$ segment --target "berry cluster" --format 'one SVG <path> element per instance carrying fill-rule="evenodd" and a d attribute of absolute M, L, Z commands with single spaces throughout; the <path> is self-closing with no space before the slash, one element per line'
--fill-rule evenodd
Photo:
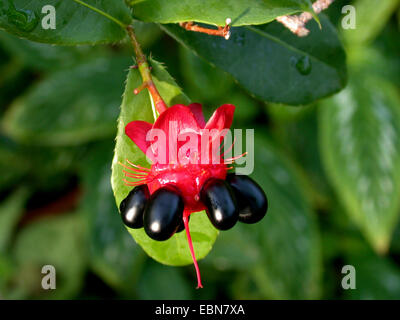
<path fill-rule="evenodd" d="M 204 204 L 208 217 L 213 225 L 220 230 L 227 230 L 233 227 L 238 220 L 244 223 L 255 223 L 261 220 L 265 216 L 268 206 L 266 195 L 257 183 L 249 177 L 231 173 L 227 175 L 226 180 L 211 178 L 206 181 L 201 190 L 200 195 L 200 200 Z M 128 227 L 136 229 L 144 227 L 146 234 L 151 238 L 155 240 L 162 241 L 169 239 L 176 232 L 181 232 L 184 228 L 183 220 L 184 202 L 181 191 L 174 184 L 169 184 L 156 190 L 151 196 L 147 185 L 143 184 L 135 187 L 121 203 L 120 208 L 121 216 L 124 223 Z"/>
<path fill-rule="evenodd" d="M 245 223 L 256 223 L 265 216 L 267 209 L 267 198 L 258 184 L 248 177 L 228 173 L 235 161 L 246 154 L 225 158 L 226 151 L 221 155 L 221 146 L 225 136 L 232 123 L 235 106 L 228 104 L 221 105 L 206 123 L 200 104 L 194 103 L 187 106 L 178 104 L 163 110 L 153 124 L 143 121 L 136 120 L 128 123 L 125 128 L 126 134 L 146 156 L 151 162 L 151 168 L 143 167 L 126 160 L 127 164 L 121 163 L 125 177 L 124 181 L 126 185 L 135 187 L 120 204 L 120 212 L 125 225 L 131 228 L 143 228 L 148 236 L 154 240 L 163 241 L 168 239 L 185 228 L 190 251 L 197 274 L 198 288 L 202 287 L 199 268 L 196 260 L 188 223 L 191 213 L 205 210 L 212 224 L 219 230 L 226 230 L 232 228 L 238 220 Z M 156 140 L 148 139 L 155 133 L 159 134 Z"/>

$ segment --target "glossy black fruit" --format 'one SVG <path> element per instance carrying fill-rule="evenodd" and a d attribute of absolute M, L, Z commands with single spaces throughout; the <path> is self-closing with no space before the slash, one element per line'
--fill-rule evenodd
<path fill-rule="evenodd" d="M 136 186 L 120 204 L 120 211 L 122 220 L 124 224 L 130 228 L 138 229 L 143 227 L 143 216 L 146 204 L 150 197 L 149 189 L 148 189 L 147 185 L 139 185 L 141 186 Z"/>
<path fill-rule="evenodd" d="M 207 214 L 212 224 L 219 230 L 227 230 L 233 227 L 237 222 L 239 213 L 234 194 L 230 186 L 226 181 L 220 179 L 210 178 L 203 186 L 201 192 L 201 200 L 206 207 Z"/>
<path fill-rule="evenodd" d="M 152 194 L 144 213 L 144 228 L 148 236 L 154 240 L 163 241 L 169 239 L 177 230 L 182 220 L 183 215 L 184 203 L 179 191 L 175 187 L 167 186 L 157 190 Z"/>
<path fill-rule="evenodd" d="M 264 192 L 260 186 L 252 179 L 247 176 L 243 175 L 228 174 L 226 181 L 229 183 L 233 190 L 239 207 L 239 221 L 250 224 L 255 223 L 261 220 L 266 214 L 268 207 L 268 203 L 267 198 Z"/>

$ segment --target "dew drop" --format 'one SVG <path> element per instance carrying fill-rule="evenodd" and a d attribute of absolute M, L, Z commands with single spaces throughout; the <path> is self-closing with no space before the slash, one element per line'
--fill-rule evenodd
<path fill-rule="evenodd" d="M 36 26 L 38 23 L 39 19 L 36 14 L 36 13 L 30 10 L 22 9 L 16 9 L 13 3 L 11 1 L 7 12 L 8 21 L 15 26 L 20 30 L 25 32 L 29 32 L 33 30 Z"/>
<path fill-rule="evenodd" d="M 309 57 L 310 56 L 303 56 L 299 58 L 294 58 L 294 56 L 291 60 L 292 63 L 300 74 L 305 75 L 307 75 L 311 73 L 312 67 L 311 61 Z"/>

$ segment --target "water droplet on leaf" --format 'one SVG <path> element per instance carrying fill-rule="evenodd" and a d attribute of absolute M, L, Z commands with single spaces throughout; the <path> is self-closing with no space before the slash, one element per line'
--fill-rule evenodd
<path fill-rule="evenodd" d="M 303 75 L 307 75 L 311 73 L 312 67 L 311 61 L 309 57 L 310 56 L 303 56 L 299 58 L 293 58 L 292 61 L 298 72 Z"/>

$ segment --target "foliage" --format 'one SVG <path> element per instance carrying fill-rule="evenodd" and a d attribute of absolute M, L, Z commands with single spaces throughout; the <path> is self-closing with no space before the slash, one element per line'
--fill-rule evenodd
<path fill-rule="evenodd" d="M 188 21 L 195 21 L 224 26 L 226 18 L 231 18 L 234 26 L 259 24 L 263 24 L 272 21 L 278 16 L 296 13 L 303 11 L 309 11 L 311 3 L 309 0 L 276 0 L 267 2 L 254 0 L 248 1 L 240 1 L 230 0 L 222 2 L 215 0 L 198 1 L 200 0 L 170 1 L 154 0 L 152 1 L 128 0 L 129 6 L 133 8 L 133 15 L 139 19 L 144 21 L 164 23 L 174 23 Z"/>
<path fill-rule="evenodd" d="M 176 25 L 168 25 L 164 27 L 168 33 L 211 63 L 232 75 L 240 84 L 259 99 L 270 102 L 284 103 L 292 105 L 306 104 L 331 94 L 343 88 L 346 81 L 346 73 L 345 54 L 334 28 L 327 18 L 321 18 L 322 27 L 320 31 L 316 23 L 312 23 L 311 35 L 301 40 L 277 22 L 256 27 L 252 26 L 232 29 L 232 35 L 229 42 L 222 38 L 208 37 L 198 33 L 189 33 Z M 242 65 L 247 67 L 237 67 Z"/>

